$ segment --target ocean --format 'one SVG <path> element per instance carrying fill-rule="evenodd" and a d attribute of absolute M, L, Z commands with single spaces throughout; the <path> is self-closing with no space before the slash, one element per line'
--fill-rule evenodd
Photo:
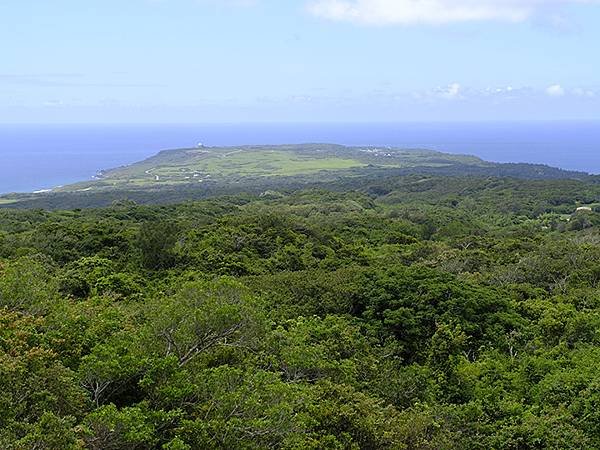
<path fill-rule="evenodd" d="M 600 174 L 600 122 L 565 121 L 561 122 L 388 123 L 342 124 L 248 124 L 156 125 L 0 125 L 0 193 L 38 191 L 78 181 L 89 180 L 97 171 L 131 163 L 150 156 L 164 149 L 193 147 L 200 143 L 209 146 L 322 142 L 352 145 L 395 146 L 407 148 L 424 148 L 453 153 L 471 154 L 494 162 L 526 162 L 547 164 L 552 166 Z"/>

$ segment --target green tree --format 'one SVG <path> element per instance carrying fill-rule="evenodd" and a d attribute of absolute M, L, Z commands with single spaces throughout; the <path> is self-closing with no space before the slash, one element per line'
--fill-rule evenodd
<path fill-rule="evenodd" d="M 262 335 L 264 326 L 257 302 L 241 284 L 229 278 L 223 278 L 214 282 L 198 282 L 185 284 L 173 297 L 159 299 L 150 303 L 147 310 L 148 322 L 146 330 L 147 348 L 153 348 L 158 355 L 177 357 L 180 367 L 186 365 L 205 352 L 220 346 L 243 350 L 257 345 Z"/>
<path fill-rule="evenodd" d="M 157 270 L 169 268 L 175 263 L 175 257 L 174 248 L 178 238 L 179 227 L 176 223 L 169 221 L 157 221 L 153 222 L 144 222 L 141 226 L 137 238 L 137 246 L 141 253 L 141 261 L 144 268 L 151 270 Z"/>

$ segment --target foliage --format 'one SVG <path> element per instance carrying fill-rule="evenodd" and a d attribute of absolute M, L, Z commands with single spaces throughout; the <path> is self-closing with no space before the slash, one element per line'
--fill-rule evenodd
<path fill-rule="evenodd" d="M 262 196 L 250 188 L 243 195 L 164 206 L 145 206 L 122 200 L 106 208 L 58 211 L 0 209 L 0 447 L 8 449 L 209 449 L 220 448 L 359 449 L 485 449 L 600 448 L 600 234 L 600 213 L 576 209 L 600 201 L 600 187 L 592 181 L 535 181 L 495 178 L 420 176 L 380 178 L 357 177 L 299 190 L 284 184 Z"/>

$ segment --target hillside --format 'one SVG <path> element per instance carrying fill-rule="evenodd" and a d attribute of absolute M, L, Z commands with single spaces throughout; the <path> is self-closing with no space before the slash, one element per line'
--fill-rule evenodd
<path fill-rule="evenodd" d="M 0 209 L 0 448 L 5 449 L 344 449 L 600 449 L 598 410 L 600 403 L 600 185 L 574 180 L 532 180 L 422 175 L 338 179 L 321 189 L 252 193 L 160 206 L 118 202 L 107 208 L 60 211 Z"/>
<path fill-rule="evenodd" d="M 412 171 L 431 171 L 442 174 L 461 171 L 463 175 L 473 172 L 530 178 L 582 178 L 584 174 L 562 170 L 540 165 L 490 163 L 474 156 L 450 154 L 426 150 L 371 147 L 350 147 L 328 144 L 305 144 L 298 145 L 223 147 L 204 147 L 163 151 L 155 156 L 128 166 L 100 172 L 99 181 L 90 185 L 93 189 L 126 185 L 136 187 L 160 184 L 187 184 L 224 181 L 239 182 L 267 177 L 324 176 L 359 174 L 371 169 L 402 169 Z M 67 186 L 66 190 L 75 189 Z"/>

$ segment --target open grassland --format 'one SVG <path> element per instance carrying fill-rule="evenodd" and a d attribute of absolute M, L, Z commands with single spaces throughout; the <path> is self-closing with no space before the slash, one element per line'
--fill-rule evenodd
<path fill-rule="evenodd" d="M 186 179 L 193 178 L 195 174 L 197 178 L 208 177 L 245 176 L 268 176 L 304 174 L 322 170 L 346 169 L 356 167 L 363 167 L 367 165 L 356 160 L 330 157 L 317 159 L 292 153 L 279 151 L 257 151 L 253 152 L 242 151 L 223 155 L 216 154 L 203 158 L 193 158 L 183 165 L 167 166 L 161 166 L 148 170 L 149 173 L 145 173 L 149 178 L 166 177 L 177 179 Z"/>
<path fill-rule="evenodd" d="M 190 150 L 184 152 L 184 157 L 174 158 L 168 158 L 162 161 L 154 161 L 150 160 L 113 172 L 109 172 L 105 180 L 116 180 L 136 183 L 161 182 L 202 182 L 212 178 L 241 177 L 286 176 L 305 174 L 326 170 L 340 170 L 363 167 L 368 165 L 355 159 L 330 156 L 318 157 L 286 151 L 264 150 L 265 151 L 235 150 L 226 152 L 222 151 L 206 151 Z"/>

